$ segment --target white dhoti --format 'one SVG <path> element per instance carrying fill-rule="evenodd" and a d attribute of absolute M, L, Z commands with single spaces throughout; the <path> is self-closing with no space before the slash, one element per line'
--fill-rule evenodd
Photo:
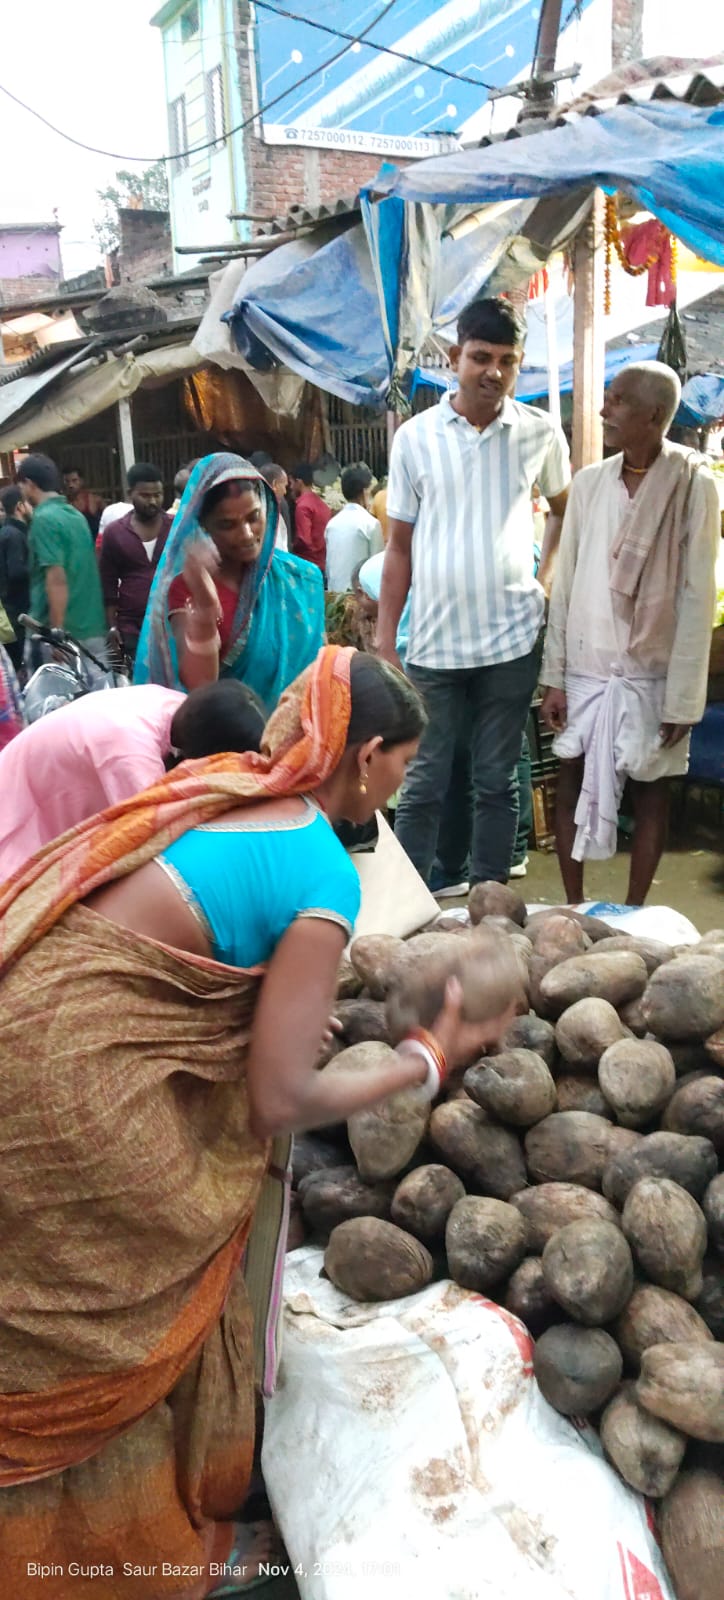
<path fill-rule="evenodd" d="M 648 783 L 687 772 L 690 740 L 688 736 L 672 748 L 662 748 L 659 730 L 662 724 L 666 678 L 624 676 L 622 668 L 613 666 L 609 678 L 578 675 L 566 675 L 567 729 L 554 740 L 554 751 L 561 760 L 584 757 L 584 776 L 575 815 L 576 833 L 572 854 L 574 860 L 607 859 L 616 854 L 618 816 L 626 779 Z"/>

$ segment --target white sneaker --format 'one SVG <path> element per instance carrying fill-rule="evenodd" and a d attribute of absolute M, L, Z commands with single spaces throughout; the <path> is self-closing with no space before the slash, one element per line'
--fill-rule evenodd
<path fill-rule="evenodd" d="M 451 884 L 431 891 L 436 899 L 443 900 L 466 896 L 469 892 L 470 886 L 468 881 L 462 881 L 456 884 Z"/>
<path fill-rule="evenodd" d="M 529 862 L 529 858 L 527 855 L 522 862 L 511 867 L 509 873 L 509 878 L 514 879 L 519 879 L 524 878 L 527 874 L 527 870 Z"/>

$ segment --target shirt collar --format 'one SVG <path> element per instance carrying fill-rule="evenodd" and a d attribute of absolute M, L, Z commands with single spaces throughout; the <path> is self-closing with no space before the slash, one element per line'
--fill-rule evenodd
<path fill-rule="evenodd" d="M 506 395 L 500 411 L 489 427 L 497 425 L 507 427 L 512 425 L 515 419 L 515 411 L 513 403 L 510 397 Z M 452 406 L 450 393 L 445 393 L 439 403 L 443 422 L 449 424 L 450 422 L 461 423 L 467 421 Z M 467 425 L 473 427 L 472 423 Z"/>

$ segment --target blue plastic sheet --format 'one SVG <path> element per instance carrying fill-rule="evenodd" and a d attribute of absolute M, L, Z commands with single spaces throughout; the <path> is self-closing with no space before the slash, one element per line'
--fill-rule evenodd
<path fill-rule="evenodd" d="M 659 218 L 699 256 L 724 266 L 724 107 L 708 108 L 659 101 L 644 105 L 622 105 L 602 114 L 584 116 L 574 123 L 415 164 L 393 177 L 384 170 L 370 187 L 373 192 L 421 202 L 472 204 L 511 199 L 540 198 L 587 185 L 623 189 Z"/>

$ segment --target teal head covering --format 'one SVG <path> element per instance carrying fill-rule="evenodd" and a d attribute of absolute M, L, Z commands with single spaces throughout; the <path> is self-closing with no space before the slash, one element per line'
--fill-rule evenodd
<path fill-rule="evenodd" d="M 190 546 L 210 541 L 199 519 L 208 492 L 225 481 L 245 482 L 260 493 L 266 509 L 266 529 L 259 558 L 242 569 L 239 596 L 230 639 L 219 669 L 221 677 L 237 677 L 258 695 L 268 712 L 274 708 L 286 686 L 315 659 L 324 638 L 324 600 L 321 574 L 313 565 L 275 548 L 279 511 L 272 489 L 248 461 L 227 451 L 204 457 L 193 469 L 157 568 L 139 640 L 134 677 L 135 684 L 153 682 L 180 689 L 178 656 L 169 618 L 169 596 L 172 583 L 181 575 Z"/>

